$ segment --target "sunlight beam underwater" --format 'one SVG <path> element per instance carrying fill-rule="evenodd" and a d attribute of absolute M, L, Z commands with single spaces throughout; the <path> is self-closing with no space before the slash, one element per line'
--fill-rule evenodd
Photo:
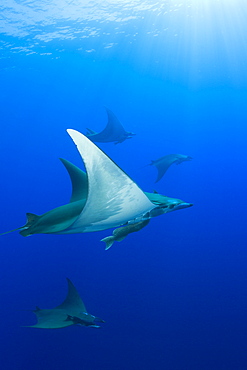
<path fill-rule="evenodd" d="M 72 195 L 69 203 L 51 210 L 41 215 L 36 215 L 31 213 L 27 213 L 27 223 L 23 226 L 0 235 L 18 230 L 22 236 L 27 236 L 40 233 L 47 234 L 65 234 L 91 232 L 109 229 L 121 226 L 133 226 L 121 231 L 126 236 L 130 233 L 138 230 L 138 224 L 157 216 L 177 209 L 189 207 L 193 204 L 172 198 L 166 197 L 156 193 L 145 193 L 130 179 L 128 175 L 117 166 L 110 158 L 85 136 L 77 131 L 69 129 L 67 131 L 76 145 L 84 163 L 86 169 L 86 173 L 65 159 L 61 159 L 70 176 L 72 184 Z"/>

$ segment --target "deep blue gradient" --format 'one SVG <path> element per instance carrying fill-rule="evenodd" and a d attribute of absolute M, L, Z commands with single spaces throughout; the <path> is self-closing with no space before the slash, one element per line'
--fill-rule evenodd
<path fill-rule="evenodd" d="M 19 53 L 3 48 L 0 62 L 1 172 L 1 232 L 25 225 L 25 212 L 40 214 L 69 201 L 71 189 L 69 177 L 58 158 L 63 157 L 83 168 L 83 164 L 75 146 L 66 132 L 67 127 L 86 133 L 86 126 L 99 131 L 106 125 L 105 105 L 113 111 L 127 130 L 135 132 L 137 136 L 119 145 L 105 144 L 98 145 L 146 191 L 156 190 L 162 194 L 192 202 L 193 207 L 155 218 L 141 232 L 132 234 L 106 252 L 100 239 L 111 234 L 112 230 L 94 233 L 69 235 L 35 235 L 25 238 L 15 232 L 1 237 L 0 260 L 1 270 L 1 344 L 0 365 L 2 369 L 117 370 L 153 369 L 190 370 L 247 369 L 247 309 L 246 288 L 247 284 L 246 169 L 247 112 L 246 107 L 247 80 L 246 61 L 246 26 L 242 18 L 246 9 L 229 5 L 229 13 L 221 12 L 217 5 L 215 11 L 205 13 L 204 24 L 198 14 L 198 22 L 181 23 L 182 12 L 168 18 L 168 34 L 158 37 L 144 31 L 153 23 L 152 14 L 132 21 L 124 29 L 139 34 L 131 40 L 120 33 L 76 40 L 55 40 L 35 46 L 35 54 Z M 51 308 L 61 303 L 67 293 L 66 277 L 70 278 L 80 293 L 89 312 L 104 319 L 106 323 L 99 330 L 75 326 L 58 330 L 39 330 L 21 327 L 35 323 L 35 315 L 30 311 L 36 307 Z M 193 156 L 193 161 L 171 166 L 161 182 L 155 185 L 156 169 L 146 164 L 171 152 Z M 31 40 L 26 37 L 15 37 L 3 32 L 2 43 L 23 47 Z M 164 29 L 167 18 L 156 18 L 156 29 Z M 104 43 L 115 42 L 112 47 L 104 48 Z"/>

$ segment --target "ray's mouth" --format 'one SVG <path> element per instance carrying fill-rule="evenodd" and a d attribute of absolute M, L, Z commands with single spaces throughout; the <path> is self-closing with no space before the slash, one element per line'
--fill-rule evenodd
<path fill-rule="evenodd" d="M 181 209 L 186 208 L 193 206 L 193 204 L 191 203 L 180 203 L 182 204 L 175 205 L 173 206 L 177 209 Z"/>

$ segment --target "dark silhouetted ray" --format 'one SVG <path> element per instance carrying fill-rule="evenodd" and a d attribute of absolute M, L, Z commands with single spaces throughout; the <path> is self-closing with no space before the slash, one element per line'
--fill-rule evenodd
<path fill-rule="evenodd" d="M 38 307 L 33 311 L 37 318 L 37 324 L 30 326 L 26 326 L 26 327 L 46 329 L 55 329 L 62 328 L 73 325 L 78 325 L 83 326 L 94 327 L 98 328 L 99 326 L 96 322 L 104 322 L 103 320 L 96 317 L 88 313 L 84 304 L 79 294 L 74 286 L 71 281 L 67 278 L 68 287 L 68 291 L 67 296 L 62 304 L 53 309 L 41 309 Z"/>
<path fill-rule="evenodd" d="M 86 135 L 91 141 L 96 142 L 106 143 L 107 142 L 115 142 L 115 144 L 121 143 L 127 139 L 132 138 L 135 134 L 131 132 L 127 132 L 113 112 L 107 108 L 106 109 L 108 118 L 108 122 L 104 130 L 99 133 L 87 128 L 88 132 L 87 131 Z"/>
<path fill-rule="evenodd" d="M 158 171 L 158 174 L 155 182 L 157 183 L 157 182 L 161 180 L 161 179 L 164 175 L 170 166 L 175 163 L 178 164 L 179 164 L 185 161 L 189 161 L 192 160 L 192 157 L 184 155 L 178 154 L 170 154 L 165 156 L 153 161 L 152 160 L 150 165 L 152 165 L 156 167 Z"/>

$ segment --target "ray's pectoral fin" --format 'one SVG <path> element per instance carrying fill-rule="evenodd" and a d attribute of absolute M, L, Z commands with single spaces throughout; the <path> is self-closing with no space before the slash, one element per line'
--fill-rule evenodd
<path fill-rule="evenodd" d="M 63 233 L 91 232 L 103 230 L 120 226 L 132 220 L 135 222 L 137 218 L 141 220 L 146 213 L 156 207 L 148 198 L 132 179 L 114 163 L 109 157 L 87 138 L 77 131 L 70 129 L 67 131 L 76 145 L 79 152 L 84 162 L 87 173 L 89 186 L 87 200 L 85 206 L 77 218 Z M 97 214 L 95 211 L 97 208 Z"/>
<path fill-rule="evenodd" d="M 86 308 L 77 290 L 69 278 L 66 278 L 68 286 L 68 290 L 67 295 L 65 299 L 60 305 L 55 308 L 60 309 L 70 309 L 71 307 L 75 307 L 79 308 L 79 310 L 83 312 L 87 312 Z"/>
<path fill-rule="evenodd" d="M 62 158 L 60 158 L 61 161 L 65 167 L 70 177 L 71 182 L 72 186 L 72 192 L 70 200 L 70 204 L 71 203 L 85 199 L 86 201 L 88 194 L 88 178 L 86 173 L 73 164 L 67 160 Z"/>

